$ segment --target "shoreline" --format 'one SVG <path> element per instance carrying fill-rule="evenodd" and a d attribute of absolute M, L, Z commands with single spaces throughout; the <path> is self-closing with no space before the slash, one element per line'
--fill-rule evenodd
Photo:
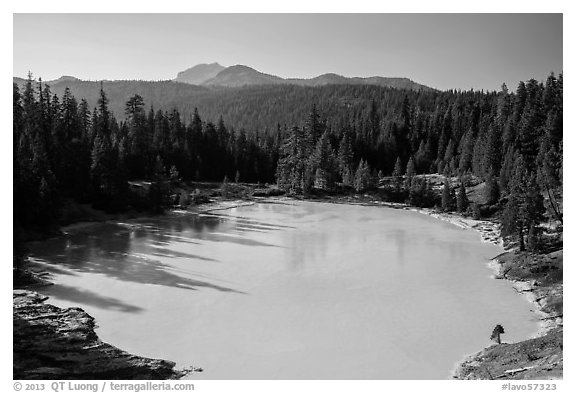
<path fill-rule="evenodd" d="M 86 380 L 99 379 L 134 380 L 159 380 L 180 379 L 192 370 L 177 369 L 175 362 L 159 359 L 154 359 L 131 354 L 101 340 L 95 330 L 97 326 L 94 318 L 78 307 L 74 307 L 63 309 L 46 302 L 49 297 L 27 289 L 13 289 L 13 379 L 28 380 Z"/>
<path fill-rule="evenodd" d="M 510 277 L 503 273 L 503 264 L 499 258 L 516 250 L 510 248 L 506 249 L 497 223 L 486 220 L 476 220 L 448 213 L 438 212 L 428 208 L 419 208 L 408 207 L 407 210 L 415 211 L 452 224 L 464 229 L 472 229 L 480 234 L 482 242 L 489 243 L 502 247 L 504 251 L 487 262 L 486 266 L 495 273 L 490 278 L 509 281 L 513 289 L 534 307 L 532 311 L 539 320 L 537 331 L 531 337 L 513 344 L 521 345 L 540 338 L 544 338 L 550 333 L 563 327 L 563 317 L 557 318 L 557 316 L 545 310 L 545 305 L 539 301 L 539 297 L 535 294 L 540 288 L 536 280 L 523 280 Z M 487 364 L 482 365 L 483 357 L 487 350 L 496 349 L 498 343 L 464 356 L 461 360 L 455 363 L 453 368 L 450 372 L 450 379 L 470 379 L 471 373 L 464 370 L 470 366 L 487 368 Z M 492 377 L 488 371 L 489 379 L 511 379 L 537 366 L 515 367 L 510 370 L 506 370 L 501 374 Z M 563 371 L 561 368 L 560 375 L 561 380 Z M 541 379 L 543 375 L 539 375 L 537 379 Z"/>
<path fill-rule="evenodd" d="M 380 207 L 386 207 L 411 211 L 427 215 L 433 218 L 444 221 L 463 229 L 471 229 L 479 233 L 482 242 L 493 244 L 501 247 L 504 251 L 485 263 L 487 267 L 495 273 L 490 278 L 497 279 L 504 279 L 510 282 L 513 289 L 534 307 L 533 312 L 539 320 L 536 333 L 529 338 L 516 343 L 504 344 L 513 346 L 511 352 L 517 350 L 516 346 L 525 351 L 523 345 L 528 346 L 535 340 L 544 341 L 549 335 L 557 338 L 559 334 L 561 340 L 563 325 L 563 317 L 554 314 L 545 310 L 546 304 L 541 302 L 537 293 L 541 288 L 536 280 L 525 280 L 517 279 L 507 275 L 503 271 L 503 263 L 500 259 L 504 256 L 515 252 L 515 248 L 506 248 L 500 234 L 498 223 L 488 220 L 477 220 L 452 213 L 440 212 L 430 208 L 417 208 L 406 204 L 377 201 L 351 201 L 347 198 L 338 198 L 339 200 L 332 200 L 312 199 L 311 201 L 347 204 Z M 455 363 L 450 373 L 450 379 L 494 379 L 492 375 L 487 371 L 488 378 L 477 378 L 473 372 L 464 370 L 482 368 L 487 369 L 487 365 L 483 364 L 485 352 L 498 349 L 496 344 L 466 355 L 460 360 Z M 539 369 L 533 370 L 536 366 L 514 367 L 513 369 L 494 376 L 498 379 L 513 379 L 527 371 L 534 372 L 540 380 L 549 376 L 546 372 L 538 374 Z M 490 361 L 497 362 L 507 354 L 503 354 Z M 558 378 L 558 375 L 552 375 L 555 367 L 550 367 L 552 378 Z M 560 366 L 559 378 L 562 378 L 563 367 Z M 559 361 L 562 362 L 562 354 Z M 531 361 L 529 355 L 527 360 Z"/>
<path fill-rule="evenodd" d="M 402 203 L 385 202 L 365 196 L 329 196 L 317 198 L 296 198 L 285 196 L 264 196 L 260 197 L 227 199 L 221 198 L 213 199 L 205 203 L 190 206 L 186 209 L 176 208 L 167 210 L 164 214 L 208 214 L 212 212 L 246 206 L 251 206 L 257 203 L 284 203 L 292 201 L 300 201 L 356 205 L 370 207 L 383 207 L 406 210 L 424 214 L 436 219 L 444 221 L 463 229 L 472 229 L 479 233 L 482 242 L 493 244 L 504 248 L 497 222 L 486 220 L 476 220 L 456 214 L 440 212 L 430 208 L 418 208 Z M 514 250 L 506 250 L 485 263 L 494 273 L 491 277 L 495 279 L 507 279 L 518 294 L 524 295 L 525 299 L 535 306 L 533 312 L 539 317 L 538 330 L 532 338 L 519 342 L 520 343 L 543 337 L 550 332 L 562 326 L 562 316 L 559 322 L 555 316 L 545 311 L 535 292 L 538 288 L 536 281 L 530 281 L 515 279 L 503 273 L 503 263 L 498 259 Z M 463 371 L 478 363 L 478 357 L 495 347 L 494 345 L 464 356 L 460 361 L 456 362 L 454 367 L 450 372 L 451 378 L 462 379 L 470 379 L 471 374 Z M 115 217 L 111 219 L 92 221 L 80 221 L 61 228 L 60 234 L 65 235 L 86 229 L 101 223 L 120 223 L 121 218 Z M 143 216 L 127 217 L 128 221 L 144 218 Z"/>

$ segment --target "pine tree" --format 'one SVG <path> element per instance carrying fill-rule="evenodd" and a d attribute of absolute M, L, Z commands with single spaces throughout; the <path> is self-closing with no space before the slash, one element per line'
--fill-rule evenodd
<path fill-rule="evenodd" d="M 472 169 L 473 154 L 476 140 L 473 135 L 473 130 L 469 129 L 464 135 L 461 140 L 459 148 L 460 154 L 459 164 L 458 167 L 461 175 L 468 170 Z"/>
<path fill-rule="evenodd" d="M 149 191 L 149 201 L 151 210 L 156 213 L 162 213 L 164 207 L 168 202 L 169 193 L 170 191 L 167 183 L 166 169 L 160 156 L 157 156 L 153 167 L 152 180 Z"/>
<path fill-rule="evenodd" d="M 110 128 L 110 122 L 111 114 L 109 110 L 108 105 L 109 101 L 104 91 L 103 86 L 103 82 L 101 82 L 99 97 L 97 104 L 97 117 L 94 123 L 95 131 L 105 137 L 110 138 L 111 129 Z"/>
<path fill-rule="evenodd" d="M 112 147 L 108 138 L 104 135 L 98 133 L 95 138 L 93 147 L 91 153 L 91 163 L 90 172 L 91 178 L 96 189 L 107 195 L 111 195 L 112 192 L 111 187 L 114 170 L 111 157 L 112 153 Z"/>
<path fill-rule="evenodd" d="M 350 168 L 346 168 L 343 173 L 342 176 L 342 181 L 343 185 L 348 186 L 353 186 L 354 180 L 354 175 Z"/>
<path fill-rule="evenodd" d="M 359 164 L 355 175 L 354 186 L 356 192 L 361 192 L 366 190 L 370 187 L 371 179 L 370 169 L 367 162 L 362 158 Z"/>
<path fill-rule="evenodd" d="M 88 147 L 92 145 L 93 141 L 91 135 L 91 113 L 89 109 L 87 101 L 84 99 L 82 99 L 79 105 L 78 109 L 78 113 L 79 129 L 83 146 Z"/>
<path fill-rule="evenodd" d="M 500 335 L 505 333 L 504 328 L 499 324 L 497 325 L 496 325 L 490 337 L 490 339 L 494 341 L 498 344 L 501 344 L 501 340 Z"/>
<path fill-rule="evenodd" d="M 502 159 L 501 154 L 501 149 L 502 141 L 499 127 L 495 123 L 491 123 L 488 129 L 484 146 L 485 150 L 483 156 L 483 166 L 482 164 L 483 172 L 485 177 L 493 177 L 498 175 L 500 171 L 500 167 Z"/>
<path fill-rule="evenodd" d="M 408 162 L 406 170 L 406 188 L 410 188 L 409 187 L 412 181 L 412 179 L 416 174 L 415 166 L 413 157 L 411 156 Z"/>
<path fill-rule="evenodd" d="M 376 143 L 378 135 L 380 134 L 380 116 L 379 116 L 376 102 L 373 98 L 371 101 L 369 116 L 369 133 L 367 136 L 367 141 L 372 145 Z"/>
<path fill-rule="evenodd" d="M 345 130 L 339 145 L 338 155 L 337 160 L 341 176 L 345 185 L 351 185 L 350 179 L 350 175 L 353 167 L 353 155 L 352 144 L 349 133 Z"/>
<path fill-rule="evenodd" d="M 408 204 L 419 207 L 430 207 L 434 205 L 436 201 L 435 202 L 434 192 L 431 183 L 424 179 L 414 177 L 411 185 L 409 191 Z"/>
<path fill-rule="evenodd" d="M 542 197 L 534 176 L 529 174 L 524 158 L 521 155 L 516 159 L 514 177 L 510 180 L 508 200 L 502 213 L 501 228 L 502 235 L 507 238 L 516 238 L 521 251 L 525 250 L 525 235 L 530 226 L 538 224 L 542 218 Z"/>
<path fill-rule="evenodd" d="M 394 170 L 392 174 L 393 180 L 395 187 L 396 191 L 399 192 L 403 181 L 403 170 L 401 161 L 400 157 L 398 157 L 395 164 Z"/>
<path fill-rule="evenodd" d="M 334 157 L 334 153 L 329 140 L 328 131 L 325 131 L 320 138 L 317 143 L 313 153 L 308 160 L 308 166 L 315 174 L 315 186 L 318 188 L 324 188 L 328 189 L 332 188 L 335 182 L 336 168 L 336 161 Z"/>
<path fill-rule="evenodd" d="M 485 183 L 485 188 L 484 192 L 487 205 L 492 205 L 496 204 L 499 200 L 500 196 L 500 191 L 499 186 L 497 180 L 493 175 L 489 175 L 489 176 Z"/>
<path fill-rule="evenodd" d="M 306 172 L 306 164 L 308 156 L 306 154 L 308 150 L 303 130 L 295 126 L 287 136 L 281 149 L 281 153 L 276 173 L 278 185 L 282 189 L 293 192 L 306 192 L 307 182 L 305 178 Z"/>
<path fill-rule="evenodd" d="M 317 110 L 316 104 L 312 104 L 311 112 L 310 113 L 306 124 L 306 128 L 310 134 L 310 140 L 309 142 L 311 146 L 314 146 L 324 132 L 326 127 L 320 120 L 320 117 Z"/>
<path fill-rule="evenodd" d="M 461 180 L 456 200 L 456 208 L 457 212 L 462 213 L 466 211 L 468 207 L 469 203 L 469 201 L 466 194 L 466 190 L 463 182 Z"/>
<path fill-rule="evenodd" d="M 551 216 L 555 217 L 560 222 L 562 222 L 562 215 L 558 201 L 561 196 L 562 190 L 560 179 L 560 169 L 561 165 L 558 158 L 559 154 L 547 136 L 543 136 L 537 159 L 537 181 L 540 188 L 545 191 L 548 198 L 547 201 Z"/>
<path fill-rule="evenodd" d="M 524 227 L 523 223 L 520 219 L 520 215 L 521 203 L 520 196 L 515 193 L 510 193 L 501 218 L 501 234 L 505 237 L 517 237 L 521 252 L 525 249 L 524 236 Z"/>
<path fill-rule="evenodd" d="M 454 210 L 454 207 L 456 202 L 454 192 L 447 177 L 445 177 L 444 182 L 442 194 L 442 208 L 445 212 L 449 212 Z"/>
<path fill-rule="evenodd" d="M 139 117 L 144 115 L 144 101 L 141 95 L 136 94 L 130 98 L 125 104 L 125 113 L 128 117 L 128 119 L 133 121 L 140 120 Z"/>
<path fill-rule="evenodd" d="M 114 184 L 116 184 L 115 176 L 117 176 L 114 153 L 112 143 L 112 125 L 115 121 L 108 108 L 108 99 L 103 89 L 103 83 L 101 83 L 100 92 L 97 108 L 93 114 L 92 125 L 93 129 L 92 133 L 94 140 L 91 150 L 91 156 L 90 177 L 96 190 L 98 190 L 100 195 L 110 197 L 114 196 Z"/>
<path fill-rule="evenodd" d="M 13 145 L 13 178 L 16 186 L 17 181 L 20 175 L 20 161 L 24 158 L 20 156 L 20 139 L 23 137 L 24 125 L 23 108 L 22 108 L 20 91 L 16 83 L 13 83 L 13 133 L 12 137 Z M 15 188 L 16 193 L 16 187 Z"/>
<path fill-rule="evenodd" d="M 529 227 L 526 244 L 527 250 L 534 252 L 538 251 L 540 247 L 540 242 L 539 229 L 535 224 L 531 224 Z"/>
<path fill-rule="evenodd" d="M 535 226 L 535 232 L 539 232 L 538 226 L 544 219 L 545 208 L 544 205 L 544 199 L 540 188 L 536 179 L 536 174 L 533 173 L 529 176 L 526 188 L 525 201 L 524 209 L 522 210 L 523 218 L 528 228 Z"/>
<path fill-rule="evenodd" d="M 501 167 L 499 179 L 500 186 L 503 191 L 508 191 L 509 185 L 509 181 L 513 175 L 514 171 L 514 164 L 517 157 L 516 151 L 513 146 L 510 146 L 504 157 L 504 160 Z"/>
<path fill-rule="evenodd" d="M 146 125 L 146 118 L 144 112 L 144 99 L 137 94 L 129 98 L 125 105 L 125 113 L 127 117 L 128 133 L 128 153 L 127 162 L 131 175 L 138 178 L 146 177 L 150 175 L 151 168 L 148 163 L 152 161 L 150 147 L 151 147 L 152 135 L 149 134 L 149 129 Z"/>

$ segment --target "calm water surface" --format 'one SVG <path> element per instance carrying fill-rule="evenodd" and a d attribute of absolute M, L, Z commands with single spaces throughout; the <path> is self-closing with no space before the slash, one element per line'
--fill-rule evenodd
<path fill-rule="evenodd" d="M 199 215 L 178 214 L 119 223 L 98 224 L 61 238 L 32 244 L 32 256 L 54 274 L 55 285 L 44 290 L 54 304 L 65 307 L 80 306 L 96 318 L 100 338 L 134 354 L 177 361 L 178 366 L 202 367 L 205 371 L 188 376 L 196 379 L 446 379 L 457 360 L 490 344 L 489 335 L 498 322 L 505 327 L 504 341 L 517 341 L 535 334 L 538 325 L 529 303 L 504 281 L 491 279 L 485 262 L 502 251 L 500 247 L 481 243 L 478 234 L 414 212 L 384 208 L 300 202 L 281 204 L 264 203 Z"/>

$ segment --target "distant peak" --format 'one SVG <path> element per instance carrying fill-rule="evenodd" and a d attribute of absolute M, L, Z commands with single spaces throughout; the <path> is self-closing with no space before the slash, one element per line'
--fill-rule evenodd
<path fill-rule="evenodd" d="M 80 79 L 73 76 L 65 75 L 64 75 L 59 78 L 51 82 L 55 82 L 72 81 L 80 81 Z"/>
<path fill-rule="evenodd" d="M 239 64 L 234 65 L 227 68 L 229 69 L 243 70 L 241 69 L 249 70 L 256 70 L 253 68 L 245 65 Z"/>
<path fill-rule="evenodd" d="M 216 62 L 210 64 L 206 63 L 198 64 L 192 67 L 178 73 L 174 81 L 198 85 L 207 80 L 212 78 L 218 74 L 218 73 L 226 68 Z"/>

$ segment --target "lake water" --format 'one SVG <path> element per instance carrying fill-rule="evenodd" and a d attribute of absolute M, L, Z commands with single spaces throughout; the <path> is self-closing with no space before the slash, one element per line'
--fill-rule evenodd
<path fill-rule="evenodd" d="M 55 285 L 42 290 L 60 307 L 80 306 L 96 318 L 100 338 L 133 354 L 176 361 L 179 367 L 201 367 L 205 372 L 189 374 L 190 379 L 448 379 L 454 364 L 464 356 L 491 344 L 489 337 L 496 323 L 505 326 L 503 341 L 519 341 L 536 333 L 538 325 L 530 304 L 505 281 L 491 279 L 486 262 L 503 250 L 499 247 L 481 242 L 479 234 L 415 212 L 385 208 L 305 202 L 263 203 L 204 214 L 176 214 L 121 223 L 96 224 L 67 236 L 31 244 L 32 257 L 54 274 Z"/>

